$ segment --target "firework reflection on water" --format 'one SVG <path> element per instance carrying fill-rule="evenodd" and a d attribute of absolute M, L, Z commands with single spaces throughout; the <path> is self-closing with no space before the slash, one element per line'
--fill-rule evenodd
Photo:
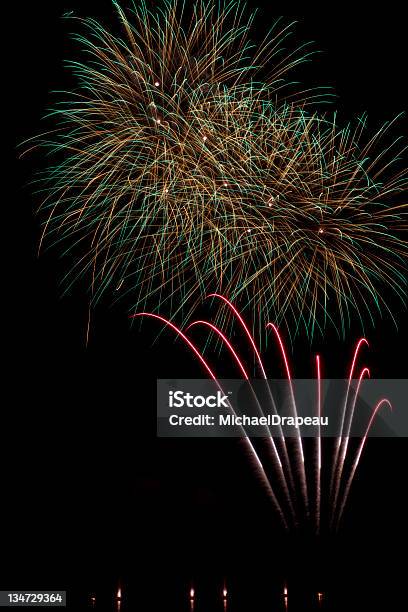
<path fill-rule="evenodd" d="M 326 607 L 324 599 L 324 595 L 321 591 L 311 594 L 310 598 L 305 597 L 303 607 L 302 600 L 297 597 L 296 590 L 291 589 L 291 594 L 285 584 L 280 596 L 271 596 L 260 603 L 255 596 L 251 605 L 253 612 L 264 612 L 264 610 L 288 611 L 299 612 L 306 609 L 310 612 L 331 609 Z M 242 603 L 239 593 L 231 603 L 229 600 L 229 593 L 225 585 L 218 596 L 209 604 L 205 593 L 202 593 L 202 599 L 196 595 L 196 590 L 192 587 L 188 592 L 187 599 L 187 606 L 180 601 L 177 607 L 170 603 L 168 612 L 178 609 L 182 612 L 188 608 L 191 612 L 228 612 L 240 612 L 245 609 L 248 612 L 248 608 L 249 602 Z M 123 602 L 122 589 L 119 587 L 113 599 L 113 604 L 111 608 L 114 612 L 125 612 L 134 608 Z M 96 609 L 106 610 L 105 605 L 100 606 L 102 600 L 94 593 L 88 597 L 88 609 Z"/>

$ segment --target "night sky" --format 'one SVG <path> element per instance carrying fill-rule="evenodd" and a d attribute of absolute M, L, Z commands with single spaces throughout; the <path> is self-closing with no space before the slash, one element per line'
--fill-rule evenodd
<path fill-rule="evenodd" d="M 3 114 L 3 124 L 11 133 L 12 171 L 5 176 L 4 186 L 11 190 L 2 203 L 7 219 L 3 226 L 4 256 L 3 299 L 9 311 L 2 323 L 6 332 L 4 396 L 0 456 L 2 483 L 0 534 L 0 588 L 65 588 L 79 599 L 93 590 L 109 593 L 120 579 L 148 603 L 161 598 L 165 605 L 181 596 L 192 580 L 202 584 L 208 599 L 225 577 L 239 589 L 243 600 L 253 596 L 256 584 L 261 592 L 270 579 L 282 580 L 306 567 L 317 577 L 317 583 L 346 598 L 370 593 L 377 599 L 399 602 L 404 585 L 404 556 L 407 548 L 406 439 L 370 439 L 354 484 L 340 538 L 334 542 L 287 542 L 282 538 L 275 517 L 239 445 L 235 440 L 157 440 L 155 434 L 155 378 L 200 378 L 203 374 L 199 365 L 170 333 L 163 333 L 155 343 L 158 327 L 153 321 L 131 327 L 127 303 L 103 301 L 92 314 L 89 344 L 85 345 L 88 311 L 86 288 L 78 284 L 63 298 L 61 280 L 70 263 L 53 248 L 36 257 L 41 225 L 33 212 L 38 201 L 28 185 L 39 157 L 18 158 L 17 143 L 41 131 L 40 119 L 50 101 L 50 91 L 67 87 L 72 82 L 61 64 L 76 51 L 68 40 L 69 25 L 59 18 L 67 10 L 110 19 L 110 2 L 73 0 L 65 2 L 15 4 L 4 28 L 13 32 L 4 61 L 10 71 L 3 99 L 9 111 Z M 302 69 L 301 79 L 309 85 L 327 83 L 335 87 L 342 121 L 366 110 L 373 131 L 384 121 L 407 109 L 406 82 L 406 24 L 400 15 L 381 13 L 356 15 L 329 11 L 310 16 L 294 15 L 299 21 L 297 40 L 315 40 L 315 47 L 323 52 L 315 63 Z M 386 318 L 367 331 L 371 347 L 366 359 L 375 378 L 406 378 L 407 312 L 398 308 L 399 330 Z M 317 338 L 312 346 L 300 337 L 293 343 L 291 356 L 295 376 L 312 377 L 314 353 L 324 356 L 326 377 L 344 377 L 359 330 L 356 326 L 344 342 L 329 330 L 324 340 Z M 296 7 L 265 2 L 260 15 L 267 21 Z M 266 353 L 270 363 L 277 362 L 272 346 Z M 403 118 L 397 131 L 406 134 L 407 121 Z"/>

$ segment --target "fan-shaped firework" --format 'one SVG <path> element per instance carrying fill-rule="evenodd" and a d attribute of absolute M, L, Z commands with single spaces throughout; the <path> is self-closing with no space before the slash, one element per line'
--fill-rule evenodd
<path fill-rule="evenodd" d="M 387 129 L 380 130 L 366 145 L 359 145 L 364 121 L 359 121 L 356 130 L 337 128 L 335 121 L 310 113 L 303 93 L 280 99 L 286 72 L 309 56 L 302 47 L 286 53 L 281 47 L 291 28 L 275 26 L 262 44 L 255 46 L 248 41 L 253 16 L 245 20 L 241 2 L 218 3 L 199 1 L 187 16 L 178 0 L 167 0 L 155 14 L 142 2 L 126 13 L 116 4 L 124 38 L 115 36 L 92 19 L 86 19 L 87 35 L 76 37 L 86 51 L 85 60 L 71 64 L 80 84 L 51 114 L 58 122 L 57 130 L 38 140 L 56 156 L 57 164 L 47 170 L 45 233 L 64 241 L 75 257 L 71 279 L 90 273 L 93 301 L 109 288 L 129 295 L 135 309 L 142 304 L 157 308 L 165 299 L 172 316 L 189 300 L 198 301 L 209 286 L 293 329 L 303 327 L 311 334 L 330 320 L 343 332 L 354 310 L 362 315 L 388 307 L 386 287 L 404 300 L 407 246 L 405 234 L 407 205 L 399 197 L 407 188 L 407 173 L 392 173 L 395 145 L 381 147 L 381 138 Z"/>
<path fill-rule="evenodd" d="M 385 398 L 379 399 L 366 416 L 357 445 L 351 448 L 350 439 L 357 401 L 364 378 L 369 377 L 370 373 L 368 367 L 362 367 L 356 378 L 358 362 L 363 345 L 369 343 L 362 337 L 356 344 L 341 404 L 340 421 L 334 442 L 334 449 L 322 453 L 322 431 L 319 425 L 313 441 L 314 451 L 312 458 L 303 451 L 305 442 L 299 430 L 293 438 L 284 433 L 282 428 L 275 430 L 276 434 L 266 427 L 262 438 L 254 437 L 250 427 L 241 426 L 242 441 L 257 475 L 264 487 L 284 528 L 308 528 L 311 524 L 315 532 L 338 529 L 358 466 L 372 426 L 379 410 L 385 407 L 392 409 L 390 401 Z M 211 296 L 227 308 L 238 325 L 237 338 L 246 341 L 255 360 L 259 376 L 265 381 L 267 393 L 262 394 L 256 380 L 251 381 L 249 373 L 251 365 L 241 354 L 235 342 L 219 328 L 208 320 L 194 320 L 183 330 L 161 315 L 148 312 L 137 313 L 132 317 L 150 317 L 170 328 L 183 342 L 202 366 L 206 375 L 214 381 L 224 396 L 228 397 L 225 381 L 217 379 L 218 364 L 211 361 L 193 340 L 192 329 L 199 325 L 220 340 L 232 365 L 248 383 L 260 415 L 273 414 L 277 415 L 280 411 L 280 403 L 286 404 L 287 398 L 277 396 L 267 377 L 267 371 L 256 342 L 242 316 L 233 303 L 223 296 L 215 294 Z M 277 327 L 269 322 L 265 328 L 272 332 L 280 350 L 288 381 L 290 411 L 294 419 L 298 419 L 297 396 L 293 383 L 291 369 L 282 337 Z M 319 420 L 325 409 L 322 390 L 321 359 L 316 355 L 316 385 L 314 413 Z M 230 398 L 228 402 L 230 413 L 236 416 L 236 401 Z M 323 468 L 329 466 L 329 479 L 324 473 Z M 352 390 L 352 381 L 357 378 L 357 388 Z M 326 520 L 322 521 L 322 508 L 324 504 Z M 244 403 L 247 411 L 248 401 L 247 397 Z"/>

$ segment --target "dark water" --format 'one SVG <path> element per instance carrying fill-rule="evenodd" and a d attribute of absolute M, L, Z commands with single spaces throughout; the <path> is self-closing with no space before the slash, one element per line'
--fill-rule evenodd
<path fill-rule="evenodd" d="M 336 609 L 329 605 L 329 602 L 317 597 L 302 601 L 300 601 L 293 596 L 290 598 L 272 598 L 268 601 L 260 602 L 255 599 L 252 601 L 240 601 L 231 599 L 227 601 L 219 600 L 221 601 L 191 601 L 187 598 L 177 606 L 173 603 L 171 606 L 167 606 L 167 610 L 171 611 L 186 612 L 241 612 L 245 610 L 249 612 L 264 612 L 268 611 L 285 612 L 294 612 L 303 610 L 307 610 L 311 612 Z M 110 606 L 106 603 L 98 603 L 97 599 L 93 604 L 90 600 L 85 610 L 109 610 L 112 612 L 126 612 L 135 611 L 143 608 L 145 610 L 156 610 L 164 606 L 159 598 L 155 601 L 153 597 L 149 605 L 132 602 L 126 602 L 124 599 L 120 606 L 115 602 Z"/>

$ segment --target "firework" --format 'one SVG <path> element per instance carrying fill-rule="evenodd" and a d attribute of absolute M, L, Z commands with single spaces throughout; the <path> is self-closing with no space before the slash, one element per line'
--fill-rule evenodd
<path fill-rule="evenodd" d="M 79 277 L 89 279 L 93 304 L 107 291 L 124 296 L 137 308 L 164 309 L 187 319 L 192 312 L 185 305 L 199 303 L 209 287 L 295 333 L 303 329 L 311 336 L 332 322 L 343 336 L 354 312 L 362 321 L 373 318 L 376 311 L 392 311 L 388 297 L 390 293 L 405 301 L 407 206 L 403 197 L 407 187 L 407 173 L 393 170 L 400 152 L 398 142 L 387 144 L 388 125 L 363 144 L 364 116 L 355 129 L 338 127 L 335 117 L 317 115 L 308 104 L 315 94 L 285 87 L 288 72 L 311 55 L 307 44 L 283 51 L 292 26 L 277 22 L 263 42 L 254 46 L 250 38 L 254 15 L 246 16 L 242 2 L 196 2 L 190 13 L 178 0 L 168 0 L 155 12 L 142 1 L 126 12 L 114 1 L 121 31 L 117 36 L 93 19 L 78 20 L 84 33 L 74 37 L 85 52 L 84 59 L 70 64 L 79 85 L 49 113 L 57 129 L 34 140 L 33 147 L 45 147 L 55 162 L 40 180 L 43 193 L 44 236 L 70 253 L 73 264 L 67 278 L 67 288 Z"/>
<path fill-rule="evenodd" d="M 315 442 L 315 455 L 310 464 L 306 461 L 302 438 L 298 429 L 294 447 L 291 440 L 280 431 L 280 436 L 274 440 L 270 428 L 266 439 L 267 453 L 262 452 L 258 440 L 251 439 L 244 425 L 242 429 L 243 441 L 256 474 L 264 487 L 285 530 L 311 525 L 316 534 L 321 531 L 322 469 L 322 442 L 320 425 Z M 371 428 L 378 411 L 385 406 L 392 407 L 386 397 L 377 402 L 370 415 L 356 450 L 350 450 L 348 444 L 356 404 L 362 380 L 370 372 L 362 366 L 355 391 L 350 390 L 361 346 L 367 342 L 363 337 L 357 344 L 350 369 L 340 421 L 339 436 L 335 438 L 334 453 L 327 453 L 332 480 L 324 486 L 325 497 L 330 506 L 327 528 L 334 530 L 338 529 L 358 466 Z M 266 409 L 247 376 L 249 368 L 226 335 L 209 321 L 194 321 L 183 331 L 166 318 L 153 313 L 141 312 L 132 316 L 137 317 L 150 317 L 157 320 L 174 331 L 183 341 L 198 359 L 208 376 L 215 382 L 223 393 L 222 382 L 217 380 L 215 369 L 187 333 L 197 325 L 204 325 L 221 340 L 232 358 L 232 363 L 249 383 L 260 413 L 264 416 Z M 263 379 L 267 381 L 267 374 L 257 345 L 242 316 L 233 304 L 222 295 L 212 295 L 227 306 L 238 323 L 244 338 L 248 341 Z M 292 415 L 297 415 L 295 394 L 293 388 L 289 361 L 281 335 L 275 325 L 267 324 L 273 331 L 280 350 L 289 385 Z M 316 406 L 315 413 L 318 417 L 323 413 L 321 385 L 321 357 L 316 356 Z M 272 412 L 276 415 L 276 402 L 268 382 L 266 382 L 269 393 L 268 403 L 272 404 Z M 345 458 L 349 459 L 350 467 L 345 475 Z M 229 401 L 231 413 L 237 414 Z"/>

